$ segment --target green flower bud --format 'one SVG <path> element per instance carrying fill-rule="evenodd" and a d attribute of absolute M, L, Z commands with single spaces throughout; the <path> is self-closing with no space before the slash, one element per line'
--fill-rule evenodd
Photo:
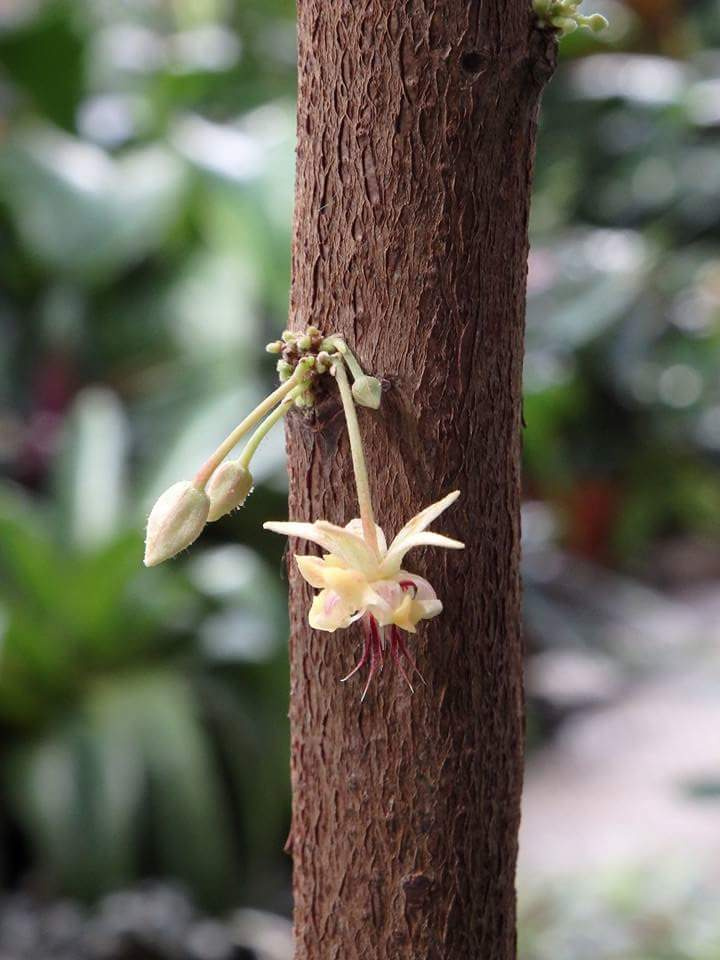
<path fill-rule="evenodd" d="M 208 496 L 189 481 L 181 481 L 172 486 L 162 494 L 153 507 L 147 522 L 146 545 L 144 563 L 147 567 L 155 566 L 176 555 L 194 542 L 202 531 L 207 521 L 210 504 Z"/>
<path fill-rule="evenodd" d="M 276 369 L 279 375 L 281 382 L 287 381 L 293 373 L 293 368 L 287 361 L 280 359 L 276 365 Z"/>
<path fill-rule="evenodd" d="M 249 470 L 241 464 L 239 460 L 230 460 L 221 464 L 213 474 L 207 486 L 207 491 L 210 501 L 208 521 L 213 522 L 243 505 L 253 486 L 253 478 Z"/>
<path fill-rule="evenodd" d="M 284 330 L 281 336 L 282 340 L 286 343 L 290 343 L 295 341 L 297 339 L 297 335 L 293 332 L 289 330 Z"/>
<path fill-rule="evenodd" d="M 284 345 L 282 341 L 278 340 L 267 344 L 265 349 L 267 353 L 274 354 L 280 354 L 282 351 Z"/>
<path fill-rule="evenodd" d="M 298 339 L 298 347 L 302 350 L 309 350 L 312 345 L 312 340 L 310 336 L 306 335 Z"/>
<path fill-rule="evenodd" d="M 595 32 L 599 32 L 605 29 L 609 26 L 608 20 L 602 15 L 598 13 L 596 13 L 587 18 L 590 29 Z"/>
<path fill-rule="evenodd" d="M 301 370 L 310 371 L 314 366 L 317 359 L 313 356 L 304 356 L 299 360 L 297 365 Z"/>
<path fill-rule="evenodd" d="M 378 409 L 381 402 L 382 387 L 380 382 L 377 378 L 367 375 L 363 375 L 355 380 L 352 386 L 352 394 L 355 401 L 360 405 L 374 409 Z"/>

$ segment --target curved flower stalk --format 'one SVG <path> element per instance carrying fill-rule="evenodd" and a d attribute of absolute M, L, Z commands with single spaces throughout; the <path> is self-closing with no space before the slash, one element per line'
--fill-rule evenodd
<path fill-rule="evenodd" d="M 311 586 L 318 590 L 309 612 L 309 623 L 315 629 L 330 632 L 347 627 L 361 619 L 365 630 L 365 644 L 361 658 L 346 680 L 368 664 L 368 676 L 362 699 L 366 696 L 373 676 L 382 663 L 387 649 L 412 690 L 403 662 L 418 671 L 399 630 L 415 633 L 419 621 L 437 616 L 442 610 L 442 604 L 429 581 L 402 568 L 405 555 L 416 546 L 434 546 L 462 550 L 463 542 L 427 530 L 431 523 L 459 497 L 459 491 L 455 491 L 421 511 L 403 527 L 388 547 L 383 530 L 374 522 L 368 477 L 353 399 L 343 365 L 338 363 L 334 369 L 343 402 L 349 433 L 361 516 L 341 527 L 321 519 L 312 523 L 290 522 L 266 522 L 264 528 L 284 535 L 297 537 L 315 543 L 328 552 L 321 558 L 305 555 L 295 556 L 300 573 Z M 389 644 L 385 640 L 384 629 L 389 628 Z"/>

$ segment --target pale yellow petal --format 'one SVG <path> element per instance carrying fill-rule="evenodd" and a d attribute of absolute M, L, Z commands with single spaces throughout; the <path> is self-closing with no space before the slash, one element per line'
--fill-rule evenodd
<path fill-rule="evenodd" d="M 400 541 L 396 537 L 381 565 L 382 576 L 386 577 L 396 575 L 400 568 L 405 555 L 410 549 L 420 546 L 432 546 L 450 549 L 463 549 L 465 545 L 460 541 L 429 531 L 424 531 L 406 536 Z"/>
<path fill-rule="evenodd" d="M 333 632 L 337 629 L 347 627 L 351 623 L 353 611 L 347 607 L 340 596 L 333 591 L 323 589 L 314 599 L 309 612 L 309 625 L 314 629 L 327 632 Z"/>
<path fill-rule="evenodd" d="M 328 567 L 324 572 L 325 586 L 338 593 L 349 607 L 356 611 L 377 600 L 377 596 L 370 586 L 367 580 L 359 571 L 334 567 Z"/>
<path fill-rule="evenodd" d="M 324 560 L 313 556 L 295 554 L 295 560 L 299 570 L 304 579 L 313 587 L 319 589 L 329 586 L 324 575 L 328 565 Z"/>
<path fill-rule="evenodd" d="M 323 520 L 318 520 L 314 525 L 325 539 L 328 549 L 351 567 L 364 573 L 369 579 L 373 579 L 376 573 L 378 562 L 373 552 L 363 539 L 352 532 Z"/>
<path fill-rule="evenodd" d="M 289 537 L 295 537 L 316 543 L 324 549 L 330 551 L 332 548 L 324 534 L 318 529 L 316 524 L 303 522 L 274 522 L 270 521 L 263 524 L 264 529 Z"/>
<path fill-rule="evenodd" d="M 390 549 L 401 539 L 425 529 L 453 503 L 457 500 L 461 492 L 457 490 L 452 492 L 440 500 L 426 507 L 410 520 L 399 532 L 391 545 Z"/>
<path fill-rule="evenodd" d="M 362 521 L 360 518 L 355 518 L 345 525 L 345 529 L 354 534 L 364 539 Z M 387 544 L 384 532 L 380 526 L 375 523 L 376 536 L 381 557 L 385 555 L 387 551 Z"/>

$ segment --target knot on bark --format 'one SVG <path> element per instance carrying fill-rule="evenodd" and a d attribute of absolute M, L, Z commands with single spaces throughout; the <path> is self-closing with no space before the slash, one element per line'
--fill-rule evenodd
<path fill-rule="evenodd" d="M 408 874 L 402 878 L 402 887 L 406 901 L 406 906 L 410 909 L 415 909 L 423 905 L 430 895 L 434 882 L 433 878 L 423 873 L 419 872 L 418 873 Z"/>

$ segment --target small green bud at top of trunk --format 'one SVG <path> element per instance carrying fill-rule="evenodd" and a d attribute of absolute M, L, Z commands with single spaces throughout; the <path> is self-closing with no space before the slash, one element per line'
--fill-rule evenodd
<path fill-rule="evenodd" d="M 180 481 L 172 486 L 162 494 L 153 507 L 147 522 L 146 545 L 144 564 L 149 567 L 157 565 L 173 557 L 193 543 L 202 531 L 207 521 L 210 504 L 208 496 L 189 481 Z"/>
<path fill-rule="evenodd" d="M 215 521 L 243 504 L 251 490 L 253 485 L 253 478 L 249 470 L 238 460 L 231 460 L 222 463 L 212 476 L 207 487 L 207 492 L 210 499 L 210 507 L 207 521 Z"/>

